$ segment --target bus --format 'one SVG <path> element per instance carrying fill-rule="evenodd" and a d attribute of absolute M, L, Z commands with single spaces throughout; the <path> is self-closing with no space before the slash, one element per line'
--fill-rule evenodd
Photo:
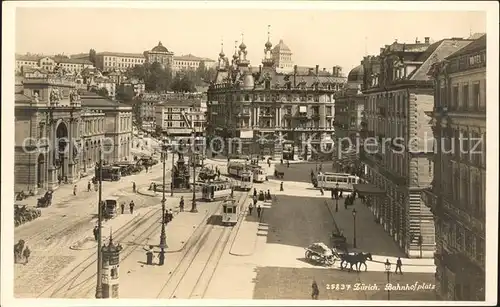
<path fill-rule="evenodd" d="M 324 189 L 331 190 L 337 188 L 340 190 L 348 192 L 354 192 L 354 184 L 360 183 L 360 177 L 346 173 L 336 173 L 326 172 L 324 173 L 319 173 L 317 177 L 318 187 Z"/>

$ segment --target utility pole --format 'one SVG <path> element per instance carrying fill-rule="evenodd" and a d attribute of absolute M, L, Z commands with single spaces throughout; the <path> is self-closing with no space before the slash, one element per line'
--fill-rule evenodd
<path fill-rule="evenodd" d="M 166 161 L 167 153 L 166 146 L 163 142 L 162 147 L 162 151 L 163 177 L 163 181 L 162 198 L 161 202 L 162 206 L 162 221 L 161 225 L 160 244 L 160 258 L 159 265 L 163 265 L 164 263 L 165 252 L 164 249 L 166 245 L 166 241 L 165 218 L 165 204 L 166 200 L 165 196 L 166 166 Z"/>
<path fill-rule="evenodd" d="M 102 249 L 102 208 L 103 210 L 102 201 L 102 147 L 99 150 L 99 169 L 98 174 L 99 172 L 99 179 L 98 177 L 99 182 L 98 203 L 98 234 L 97 255 L 98 259 L 97 264 L 97 277 L 96 292 L 95 297 L 98 299 L 102 298 L 102 253 L 101 255 Z"/>
<path fill-rule="evenodd" d="M 192 197 L 193 197 L 192 201 L 192 205 L 191 212 L 193 213 L 197 213 L 198 211 L 196 205 L 197 207 L 196 200 L 196 189 L 195 191 L 196 185 L 195 186 L 196 180 L 196 172 L 195 157 L 195 153 L 193 149 L 191 158 L 192 162 L 193 172 L 192 191 Z"/>

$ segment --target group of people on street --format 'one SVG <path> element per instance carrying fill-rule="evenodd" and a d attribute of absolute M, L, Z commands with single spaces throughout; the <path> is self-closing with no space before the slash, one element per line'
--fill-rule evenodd
<path fill-rule="evenodd" d="M 25 265 L 29 262 L 30 254 L 31 256 L 31 251 L 24 240 L 20 239 L 14 246 L 14 262 L 16 263 L 20 263 L 23 258 L 24 260 L 23 264 Z"/>

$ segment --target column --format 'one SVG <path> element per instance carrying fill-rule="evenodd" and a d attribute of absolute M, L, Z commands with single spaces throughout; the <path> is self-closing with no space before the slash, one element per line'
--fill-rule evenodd
<path fill-rule="evenodd" d="M 261 125 L 260 124 L 260 107 L 257 107 L 256 122 L 257 126 Z"/>

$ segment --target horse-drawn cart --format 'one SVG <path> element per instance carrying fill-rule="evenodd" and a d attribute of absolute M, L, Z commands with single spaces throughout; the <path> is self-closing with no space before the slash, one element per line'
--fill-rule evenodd
<path fill-rule="evenodd" d="M 324 265 L 330 266 L 334 264 L 336 259 L 336 253 L 331 249 L 323 243 L 312 243 L 309 247 L 305 248 L 306 250 L 305 254 L 305 258 L 309 260 L 315 261 Z"/>

